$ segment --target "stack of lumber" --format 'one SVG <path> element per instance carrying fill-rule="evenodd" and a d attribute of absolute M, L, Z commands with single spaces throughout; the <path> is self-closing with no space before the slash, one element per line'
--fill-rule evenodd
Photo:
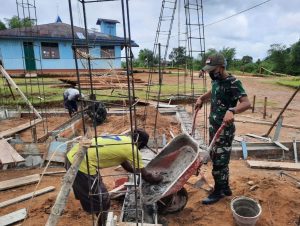
<path fill-rule="evenodd" d="M 17 151 L 4 139 L 0 139 L 0 165 L 5 165 L 13 163 L 14 164 L 16 163 L 25 161 L 25 159 L 17 153 Z"/>
<path fill-rule="evenodd" d="M 99 77 L 97 76 L 93 76 L 92 78 L 93 88 L 96 90 L 114 89 L 117 88 L 126 88 L 127 86 L 127 77 L 125 76 L 103 76 Z M 90 89 L 90 78 L 88 77 L 81 77 L 80 79 L 80 83 L 81 89 Z M 77 85 L 77 78 L 75 77 L 69 77 L 67 78 L 61 78 L 60 81 L 75 86 Z M 146 84 L 145 82 L 140 79 L 136 78 L 134 78 L 134 83 L 140 85 L 136 86 L 134 87 L 136 88 L 143 88 Z"/>

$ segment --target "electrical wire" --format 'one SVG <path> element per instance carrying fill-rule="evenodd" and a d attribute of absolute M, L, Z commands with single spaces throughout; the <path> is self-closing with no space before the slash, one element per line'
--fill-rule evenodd
<path fill-rule="evenodd" d="M 244 10 L 240 11 L 237 13 L 231 15 L 222 19 L 206 24 L 205 27 L 213 25 L 224 21 L 233 17 L 241 14 L 248 11 L 260 6 L 267 3 L 268 2 L 272 1 L 271 0 L 267 0 L 263 2 L 262 2 L 251 7 Z"/>

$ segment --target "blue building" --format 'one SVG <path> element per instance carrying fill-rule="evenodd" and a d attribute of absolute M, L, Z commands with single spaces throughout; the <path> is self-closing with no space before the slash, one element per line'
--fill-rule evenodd
<path fill-rule="evenodd" d="M 62 22 L 59 17 L 55 23 L 39 25 L 32 27 L 0 30 L 0 58 L 6 70 L 11 73 L 19 74 L 25 71 L 38 71 L 42 69 L 44 73 L 56 73 L 71 72 L 75 71 L 75 65 L 74 54 L 72 48 L 72 34 L 71 25 Z M 121 51 L 124 46 L 124 38 L 116 36 L 116 25 L 119 21 L 104 19 L 98 19 L 96 24 L 100 26 L 101 33 L 93 30 L 88 30 L 89 48 L 90 55 L 92 59 L 91 64 L 93 70 L 101 70 L 110 68 L 121 69 Z M 77 54 L 78 60 L 78 65 L 80 70 L 85 71 L 86 65 L 86 48 L 80 48 Z M 76 45 L 84 44 L 86 40 L 84 28 L 74 27 Z M 131 44 L 134 47 L 139 47 L 133 40 Z"/>

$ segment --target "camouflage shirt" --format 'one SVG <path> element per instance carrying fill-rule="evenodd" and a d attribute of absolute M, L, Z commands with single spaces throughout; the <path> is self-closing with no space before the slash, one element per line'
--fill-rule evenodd
<path fill-rule="evenodd" d="M 241 81 L 237 79 L 233 76 L 230 73 L 228 77 L 227 77 L 223 80 L 216 80 L 212 81 L 211 98 L 211 110 L 209 119 L 211 125 L 221 125 L 222 122 L 226 112 L 229 108 L 234 107 L 237 105 L 238 100 L 242 97 L 247 95 L 242 85 Z"/>

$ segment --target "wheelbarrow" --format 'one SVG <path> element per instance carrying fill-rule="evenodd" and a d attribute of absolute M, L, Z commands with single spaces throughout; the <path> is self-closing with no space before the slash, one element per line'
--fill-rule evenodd
<path fill-rule="evenodd" d="M 173 213 L 182 210 L 186 205 L 188 198 L 187 192 L 184 187 L 184 186 L 192 175 L 197 174 L 202 164 L 206 162 L 213 145 L 220 135 L 226 124 L 222 124 L 216 134 L 207 150 L 202 149 L 193 137 L 187 133 L 183 133 L 174 138 L 170 143 L 165 146 L 162 150 L 146 167 L 146 170 L 156 172 L 163 176 L 163 180 L 158 184 L 151 184 L 144 181 L 142 187 L 143 200 L 145 204 L 149 204 L 158 203 L 159 212 Z M 195 115 L 193 123 L 195 125 Z M 203 153 L 207 153 L 204 156 Z"/>
<path fill-rule="evenodd" d="M 157 202 L 159 207 L 165 206 L 168 212 L 175 212 L 183 209 L 187 202 L 187 193 L 183 186 L 202 164 L 201 158 L 199 154 L 199 145 L 191 136 L 186 133 L 183 133 L 174 138 L 170 143 L 165 146 L 162 150 L 146 167 L 147 170 L 159 173 L 163 176 L 163 180 L 158 184 L 151 184 L 145 181 L 142 183 L 142 190 L 143 200 L 145 204 L 152 204 Z"/>

